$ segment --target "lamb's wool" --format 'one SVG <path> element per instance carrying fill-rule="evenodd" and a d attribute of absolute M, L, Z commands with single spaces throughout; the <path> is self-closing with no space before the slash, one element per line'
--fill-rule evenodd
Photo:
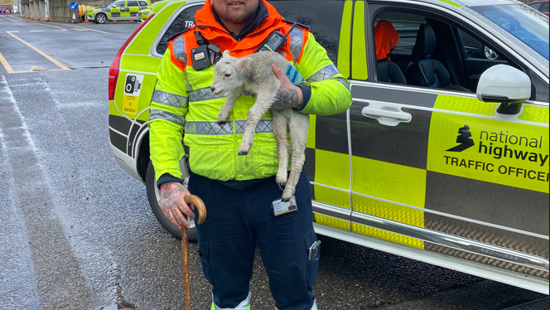
<path fill-rule="evenodd" d="M 228 98 L 222 107 L 218 119 L 219 124 L 227 122 L 230 113 L 238 97 L 243 93 L 252 93 L 257 95 L 256 102 L 248 112 L 247 117 L 247 123 L 241 145 L 239 149 L 239 155 L 247 155 L 252 146 L 255 130 L 261 118 L 271 107 L 276 100 L 277 93 L 280 87 L 280 82 L 272 71 L 272 64 L 274 64 L 284 72 L 288 72 L 290 64 L 285 58 L 274 52 L 262 52 L 241 58 L 230 57 L 229 52 L 225 51 L 222 59 L 215 65 L 215 75 L 212 87 L 213 93 L 217 95 L 230 92 Z M 286 202 L 293 196 L 303 167 L 303 156 L 306 146 L 309 124 L 309 116 L 290 109 L 273 110 L 272 127 L 277 142 L 279 162 L 278 172 L 276 178 L 277 183 L 282 186 L 286 184 L 282 197 Z M 287 173 L 290 149 L 287 138 L 287 132 L 290 133 L 292 152 L 290 175 L 287 180 Z M 301 77 L 292 80 L 298 81 Z"/>

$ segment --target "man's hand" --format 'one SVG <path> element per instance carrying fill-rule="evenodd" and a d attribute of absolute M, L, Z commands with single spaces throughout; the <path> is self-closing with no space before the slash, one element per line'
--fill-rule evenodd
<path fill-rule="evenodd" d="M 279 90 L 277 94 L 277 100 L 273 103 L 272 108 L 277 110 L 282 109 L 294 108 L 297 109 L 301 108 L 303 101 L 303 94 L 301 89 L 297 86 L 293 85 L 283 72 L 274 64 L 272 66 L 272 70 L 281 83 Z"/>
<path fill-rule="evenodd" d="M 168 182 L 161 185 L 160 192 L 160 201 L 159 203 L 165 217 L 171 221 L 175 225 L 179 227 L 183 224 L 188 228 L 190 227 L 186 216 L 193 219 L 195 216 L 193 212 L 194 207 L 192 204 L 188 206 L 184 201 L 184 197 L 191 194 L 184 186 L 177 182 Z"/>

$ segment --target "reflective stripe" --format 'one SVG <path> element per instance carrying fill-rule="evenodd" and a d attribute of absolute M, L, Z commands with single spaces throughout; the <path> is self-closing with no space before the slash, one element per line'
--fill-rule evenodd
<path fill-rule="evenodd" d="M 185 41 L 183 36 L 180 36 L 180 37 L 174 40 L 173 43 L 174 54 L 176 58 L 186 64 L 187 62 L 187 55 L 185 51 Z"/>
<path fill-rule="evenodd" d="M 219 95 L 216 95 L 212 92 L 210 88 L 201 88 L 203 89 L 198 89 L 190 93 L 189 101 L 192 102 L 208 100 L 223 98 L 225 98 L 230 94 L 228 93 L 223 94 Z M 254 97 L 254 95 L 250 93 L 244 93 L 240 95 L 243 96 L 247 96 Z"/>
<path fill-rule="evenodd" d="M 152 99 L 152 101 L 158 103 L 178 108 L 186 108 L 188 105 L 188 97 L 183 96 L 174 94 L 156 89 L 155 90 Z"/>
<path fill-rule="evenodd" d="M 347 90 L 348 88 L 348 91 L 350 87 L 346 81 L 340 78 L 335 78 L 337 79 L 332 79 L 339 82 L 345 86 Z"/>
<path fill-rule="evenodd" d="M 294 62 L 297 62 L 298 59 L 302 50 L 303 42 L 303 33 L 301 29 L 299 28 L 294 28 L 291 33 L 291 41 L 290 48 L 293 58 Z"/>
<path fill-rule="evenodd" d="M 316 300 L 315 300 L 313 305 L 311 309 L 312 310 L 318 310 L 317 303 L 316 305 Z M 279 310 L 276 306 L 275 310 Z"/>
<path fill-rule="evenodd" d="M 256 127 L 255 133 L 272 133 L 273 131 L 271 126 L 272 122 L 271 120 L 260 120 L 260 121 Z M 247 121 L 245 120 L 241 120 L 239 121 L 235 121 L 236 125 L 236 133 L 239 134 L 244 134 L 244 132 L 246 128 Z"/>
<path fill-rule="evenodd" d="M 206 135 L 226 135 L 233 134 L 233 129 L 231 123 L 225 123 L 224 125 L 220 125 L 216 122 L 186 122 L 185 127 L 185 134 Z"/>
<path fill-rule="evenodd" d="M 232 122 L 225 123 L 224 125 L 221 125 L 216 122 L 190 122 L 185 123 L 185 134 L 204 135 L 228 135 L 233 134 L 233 126 Z M 260 120 L 256 128 L 255 133 L 272 133 L 271 120 Z M 243 134 L 246 128 L 247 120 L 235 120 L 236 127 L 235 134 Z"/>
<path fill-rule="evenodd" d="M 335 75 L 340 74 L 340 73 L 336 67 L 332 64 L 326 66 L 315 73 L 307 79 L 307 82 L 317 82 L 329 79 Z"/>
<path fill-rule="evenodd" d="M 160 119 L 169 121 L 178 125 L 183 126 L 185 125 L 185 120 L 183 116 L 174 114 L 163 110 L 153 109 L 150 111 L 149 121 Z"/>
<path fill-rule="evenodd" d="M 249 291 L 248 297 L 236 307 L 234 308 L 223 308 L 219 307 L 213 302 L 211 310 L 250 310 L 251 293 Z"/>

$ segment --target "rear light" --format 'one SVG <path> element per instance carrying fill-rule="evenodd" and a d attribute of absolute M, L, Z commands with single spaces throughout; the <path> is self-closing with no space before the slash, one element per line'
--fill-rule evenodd
<path fill-rule="evenodd" d="M 114 100 L 116 88 L 118 77 L 120 70 L 121 57 L 123 53 L 130 43 L 134 38 L 149 21 L 156 14 L 151 14 L 151 16 L 141 23 L 141 24 L 130 36 L 122 46 L 118 52 L 110 68 L 109 73 L 108 92 L 109 90 L 108 100 Z"/>

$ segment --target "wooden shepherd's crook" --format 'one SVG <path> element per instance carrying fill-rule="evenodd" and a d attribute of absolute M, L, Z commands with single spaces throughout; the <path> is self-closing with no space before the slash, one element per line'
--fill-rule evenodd
<path fill-rule="evenodd" d="M 190 278 L 189 266 L 188 247 L 188 229 L 182 223 L 181 227 L 182 231 L 182 240 L 183 262 L 184 280 L 185 292 L 185 296 L 186 310 L 191 310 Z M 202 224 L 206 219 L 207 214 L 204 202 L 198 196 L 192 195 L 188 195 L 184 197 L 184 201 L 188 204 L 193 204 L 198 211 L 199 215 L 199 220 L 194 222 L 198 225 Z"/>

